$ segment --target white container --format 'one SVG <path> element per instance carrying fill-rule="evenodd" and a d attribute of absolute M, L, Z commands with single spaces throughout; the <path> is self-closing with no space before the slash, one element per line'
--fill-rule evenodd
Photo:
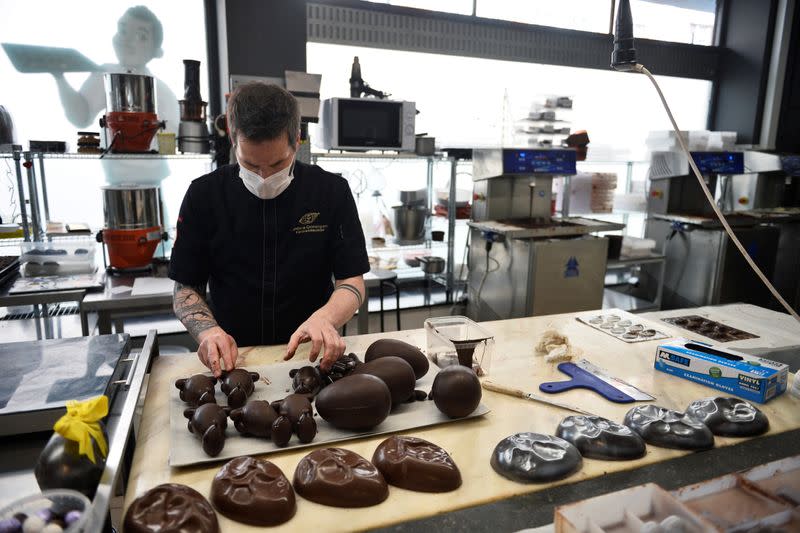
<path fill-rule="evenodd" d="M 42 493 L 28 496 L 12 503 L 0 510 L 0 520 L 11 519 L 16 513 L 23 513 L 29 516 L 36 515 L 38 511 L 50 510 L 63 516 L 70 511 L 77 511 L 82 514 L 77 520 L 64 529 L 64 533 L 77 533 L 83 531 L 89 516 L 90 502 L 86 496 L 79 492 L 68 489 L 56 489 L 42 492 Z"/>
<path fill-rule="evenodd" d="M 494 335 L 475 322 L 464 316 L 448 316 L 426 319 L 424 323 L 427 341 L 427 355 L 433 363 L 442 368 L 453 365 L 460 364 L 472 368 L 479 377 L 489 373 L 495 343 Z"/>
<path fill-rule="evenodd" d="M 97 243 L 88 240 L 74 241 L 56 241 L 51 242 L 26 242 L 21 244 L 21 250 L 20 263 L 32 263 L 42 265 L 56 264 L 60 265 L 73 264 L 94 264 Z"/>

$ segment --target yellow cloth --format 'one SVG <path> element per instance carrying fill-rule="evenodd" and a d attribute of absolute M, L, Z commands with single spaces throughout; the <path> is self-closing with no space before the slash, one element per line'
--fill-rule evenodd
<path fill-rule="evenodd" d="M 103 431 L 99 423 L 108 413 L 108 398 L 103 395 L 80 402 L 73 399 L 66 402 L 67 413 L 55 423 L 54 430 L 66 439 L 77 442 L 79 446 L 79 453 L 88 457 L 94 464 L 96 462 L 92 440 L 93 438 L 104 458 L 107 454 L 108 448 Z"/>

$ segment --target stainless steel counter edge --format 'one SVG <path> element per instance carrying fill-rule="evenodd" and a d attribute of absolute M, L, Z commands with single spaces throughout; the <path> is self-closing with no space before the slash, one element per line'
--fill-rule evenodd
<path fill-rule="evenodd" d="M 108 516 L 110 501 L 117 483 L 121 465 L 133 426 L 133 419 L 148 368 L 153 357 L 158 356 L 157 330 L 149 330 L 142 349 L 133 359 L 126 378 L 120 387 L 107 419 L 107 428 L 110 445 L 105 467 L 90 509 L 90 515 L 84 530 L 89 533 L 102 530 Z"/>

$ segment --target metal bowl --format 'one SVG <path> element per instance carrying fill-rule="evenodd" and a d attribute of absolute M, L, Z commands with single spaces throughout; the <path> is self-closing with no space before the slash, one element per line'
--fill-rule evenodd
<path fill-rule="evenodd" d="M 420 257 L 419 259 L 423 272 L 427 274 L 438 274 L 443 272 L 445 268 L 445 259 L 438 257 L 432 256 L 434 257 Z"/>

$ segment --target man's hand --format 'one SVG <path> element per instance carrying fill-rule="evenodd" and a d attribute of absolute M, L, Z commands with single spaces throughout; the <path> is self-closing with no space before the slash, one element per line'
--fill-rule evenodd
<path fill-rule="evenodd" d="M 335 361 L 344 353 L 346 346 L 344 341 L 339 335 L 336 329 L 331 321 L 315 313 L 297 329 L 290 339 L 287 348 L 287 352 L 284 360 L 291 359 L 301 343 L 310 342 L 312 343 L 309 359 L 313 363 L 322 352 L 324 354 L 319 367 L 324 371 L 329 371 Z"/>
<path fill-rule="evenodd" d="M 238 348 L 233 337 L 228 334 L 219 326 L 215 326 L 199 333 L 198 338 L 200 345 L 197 353 L 199 358 L 204 365 L 211 369 L 215 377 L 221 377 L 221 362 L 225 365 L 225 370 L 229 371 L 233 369 L 238 355 Z"/>

